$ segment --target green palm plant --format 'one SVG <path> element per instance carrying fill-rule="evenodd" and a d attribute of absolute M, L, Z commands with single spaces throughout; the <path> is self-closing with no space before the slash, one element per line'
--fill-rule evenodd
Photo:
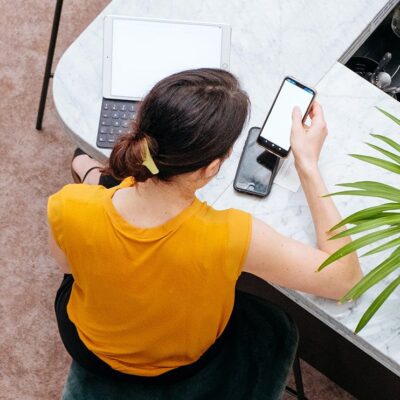
<path fill-rule="evenodd" d="M 400 267 L 400 189 L 379 182 L 369 181 L 362 181 L 358 182 L 338 184 L 338 186 L 352 189 L 328 194 L 327 196 L 347 195 L 358 196 L 368 196 L 382 199 L 386 201 L 382 204 L 364 209 L 352 214 L 331 228 L 330 232 L 349 224 L 354 226 L 333 236 L 331 240 L 363 232 L 367 233 L 334 252 L 322 263 L 318 270 L 321 270 L 333 262 L 351 253 L 376 242 L 385 239 L 384 243 L 363 254 L 362 257 L 378 253 L 391 248 L 391 251 L 387 258 L 362 278 L 340 301 L 341 303 L 356 299 L 380 281 Z M 357 154 L 349 154 L 352 157 L 400 175 L 400 144 L 384 136 L 376 134 L 370 135 L 387 145 L 391 151 L 370 143 L 366 144 L 392 161 L 380 158 Z M 361 318 L 354 333 L 361 331 L 391 294 L 400 284 L 400 274 L 381 292 L 371 304 Z M 400 126 L 400 120 L 382 109 L 377 109 Z"/>

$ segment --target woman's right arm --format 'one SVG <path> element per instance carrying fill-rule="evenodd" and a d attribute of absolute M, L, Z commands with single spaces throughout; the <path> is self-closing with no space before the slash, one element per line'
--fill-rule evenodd
<path fill-rule="evenodd" d="M 293 120 L 291 142 L 296 167 L 309 205 L 315 228 L 318 248 L 307 245 L 282 235 L 261 221 L 253 219 L 252 237 L 246 261 L 243 270 L 254 274 L 267 281 L 286 287 L 333 299 L 339 299 L 356 283 L 361 279 L 362 274 L 356 253 L 351 254 L 331 264 L 320 272 L 316 272 L 320 264 L 332 253 L 352 240 L 347 237 L 331 241 L 327 240 L 333 235 L 328 232 L 331 227 L 340 221 L 341 217 L 331 197 L 321 197 L 328 192 L 318 169 L 318 159 L 327 131 L 322 109 L 318 103 L 314 103 L 310 115 L 312 119 L 311 127 L 307 127 L 302 124 L 300 111 L 296 108 L 293 113 Z"/>

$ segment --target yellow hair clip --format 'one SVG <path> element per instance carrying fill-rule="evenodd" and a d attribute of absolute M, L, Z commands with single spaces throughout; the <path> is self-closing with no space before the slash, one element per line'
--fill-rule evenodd
<path fill-rule="evenodd" d="M 158 174 L 159 172 L 159 170 L 156 165 L 152 157 L 149 149 L 148 144 L 146 140 L 144 140 L 144 152 L 145 152 L 144 156 L 144 160 L 142 164 L 143 165 L 154 175 Z"/>

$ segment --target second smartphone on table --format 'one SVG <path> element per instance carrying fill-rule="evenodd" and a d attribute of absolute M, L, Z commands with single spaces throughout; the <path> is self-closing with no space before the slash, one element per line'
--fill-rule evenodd
<path fill-rule="evenodd" d="M 261 197 L 267 196 L 270 192 L 274 177 L 277 171 L 279 162 L 279 158 L 273 154 L 267 151 L 256 142 L 260 132 L 260 128 L 256 127 L 252 127 L 249 131 L 241 156 L 234 181 L 234 189 L 240 192 L 251 194 Z"/>

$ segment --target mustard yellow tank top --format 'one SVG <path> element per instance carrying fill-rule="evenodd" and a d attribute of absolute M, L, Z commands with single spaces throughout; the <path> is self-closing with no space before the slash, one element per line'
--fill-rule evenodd
<path fill-rule="evenodd" d="M 114 369 L 125 373 L 146 376 L 156 376 L 175 368 L 194 362 L 211 346 L 224 330 L 233 309 L 235 284 L 245 259 L 251 236 L 251 215 L 235 209 L 218 211 L 197 199 L 177 216 L 160 226 L 146 229 L 135 227 L 122 218 L 112 204 L 112 195 L 120 188 L 134 185 L 133 178 L 127 178 L 119 186 L 109 189 L 99 186 L 80 184 L 67 185 L 48 199 L 48 218 L 55 240 L 66 255 L 74 278 L 74 282 L 67 310 L 70 320 L 75 324 L 80 338 L 89 349 Z"/>

